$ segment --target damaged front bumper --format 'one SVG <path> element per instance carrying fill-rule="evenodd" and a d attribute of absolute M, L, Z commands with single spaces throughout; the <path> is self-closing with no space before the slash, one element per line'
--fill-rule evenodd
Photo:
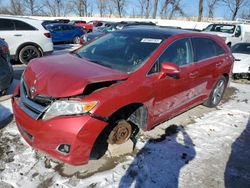
<path fill-rule="evenodd" d="M 19 97 L 13 97 L 12 102 L 14 115 L 15 115 L 17 127 L 23 137 L 31 146 L 48 154 L 55 158 L 70 164 L 75 165 L 79 165 L 88 163 L 88 162 L 92 148 L 98 136 L 107 124 L 107 122 L 102 121 L 92 117 L 87 114 L 79 116 L 62 116 L 56 117 L 46 121 L 41 119 L 36 120 L 32 118 L 20 108 L 19 103 Z"/>

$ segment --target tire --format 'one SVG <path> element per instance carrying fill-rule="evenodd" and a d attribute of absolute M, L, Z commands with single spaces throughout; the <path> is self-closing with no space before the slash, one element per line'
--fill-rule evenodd
<path fill-rule="evenodd" d="M 217 82 L 210 94 L 208 98 L 203 104 L 205 106 L 212 108 L 218 105 L 223 97 L 227 83 L 227 79 L 223 76 L 221 76 L 219 80 Z"/>
<path fill-rule="evenodd" d="M 80 42 L 80 37 L 79 36 L 75 36 L 73 39 L 73 43 L 75 44 L 79 44 Z"/>
<path fill-rule="evenodd" d="M 27 65 L 31 59 L 38 58 L 36 57 L 41 57 L 41 54 L 37 47 L 30 45 L 26 46 L 25 46 L 20 50 L 19 54 L 18 58 L 19 57 L 20 62 Z"/>

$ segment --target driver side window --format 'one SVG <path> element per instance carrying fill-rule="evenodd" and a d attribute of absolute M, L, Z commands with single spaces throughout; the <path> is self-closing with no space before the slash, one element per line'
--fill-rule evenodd
<path fill-rule="evenodd" d="M 242 27 L 238 26 L 237 25 L 235 33 L 235 37 L 237 37 L 241 36 L 241 28 Z"/>
<path fill-rule="evenodd" d="M 186 38 L 182 39 L 180 39 L 176 41 L 171 44 L 167 48 L 160 57 L 159 59 L 159 63 L 162 64 L 164 62 L 170 62 L 179 66 L 182 66 L 187 65 L 193 63 L 193 54 L 190 39 Z"/>

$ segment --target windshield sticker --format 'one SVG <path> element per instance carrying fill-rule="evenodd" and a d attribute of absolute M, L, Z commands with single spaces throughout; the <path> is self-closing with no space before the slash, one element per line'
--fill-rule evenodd
<path fill-rule="evenodd" d="M 162 40 L 160 39 L 148 38 L 144 38 L 140 41 L 146 43 L 155 43 L 157 44 L 161 43 Z"/>

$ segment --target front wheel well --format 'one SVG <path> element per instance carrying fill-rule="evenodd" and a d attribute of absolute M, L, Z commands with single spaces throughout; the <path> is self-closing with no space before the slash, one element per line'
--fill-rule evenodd
<path fill-rule="evenodd" d="M 140 128 L 145 129 L 147 122 L 147 109 L 144 104 L 138 103 L 135 103 L 124 106 L 115 112 L 110 116 L 108 125 L 104 128 L 97 138 L 94 144 L 90 154 L 90 159 L 98 159 L 104 155 L 108 148 L 108 139 L 111 132 L 116 126 L 119 121 L 122 120 L 126 120 L 130 124 L 132 129 L 130 138 L 133 142 L 135 138 L 135 137 L 139 131 Z"/>

